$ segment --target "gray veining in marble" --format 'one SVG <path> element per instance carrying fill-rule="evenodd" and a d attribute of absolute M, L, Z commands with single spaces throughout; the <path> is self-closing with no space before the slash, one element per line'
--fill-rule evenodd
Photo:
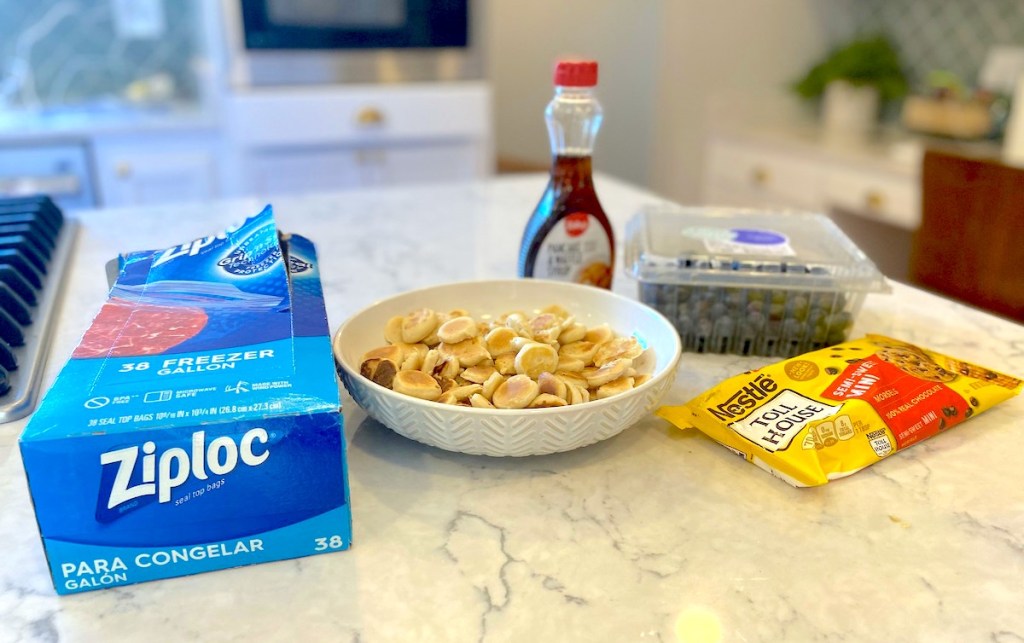
<path fill-rule="evenodd" d="M 1019 425 L 1024 403 L 1020 397 L 857 474 L 820 488 L 792 489 L 694 431 L 682 431 L 653 416 L 610 440 L 568 453 L 519 459 L 497 459 L 444 452 L 400 437 L 372 420 L 344 396 L 355 534 L 353 550 L 58 598 L 49 582 L 16 444 L 23 422 L 0 426 L 0 641 L 429 641 L 1024 641 L 1024 454 Z M 369 190 L 277 200 L 280 227 L 309 236 L 319 244 L 331 327 L 373 301 L 407 289 L 459 279 L 511 277 L 523 224 L 543 188 L 544 178 L 536 175 L 478 183 Z M 105 297 L 103 264 L 118 251 L 162 246 L 205 235 L 258 210 L 262 203 L 249 200 L 215 204 L 86 213 L 48 371 L 50 382 Z M 887 333 L 1017 375 L 1024 375 L 1024 328 L 895 283 L 893 294 L 869 296 L 853 333 Z M 664 402 L 679 403 L 730 375 L 767 362 L 762 358 L 684 355 L 677 382 Z M 656 197 L 600 176 L 599 192 L 620 233 L 629 214 Z M 634 296 L 634 285 L 619 273 L 615 290 Z"/>

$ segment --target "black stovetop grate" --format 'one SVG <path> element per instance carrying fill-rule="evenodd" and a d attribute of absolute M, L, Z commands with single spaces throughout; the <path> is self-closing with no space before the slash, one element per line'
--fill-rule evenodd
<path fill-rule="evenodd" d="M 66 267 L 75 236 L 75 222 L 65 216 L 48 196 L 0 197 L 0 422 L 12 421 L 31 413 L 38 401 L 40 386 L 56 312 L 59 305 Z"/>

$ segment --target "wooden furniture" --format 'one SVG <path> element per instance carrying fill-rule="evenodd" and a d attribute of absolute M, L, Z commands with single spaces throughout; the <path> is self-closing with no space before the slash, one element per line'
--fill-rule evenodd
<path fill-rule="evenodd" d="M 922 169 L 922 222 L 913 239 L 911 254 L 911 278 L 917 284 L 973 305 L 1024 323 L 1024 168 L 1009 166 L 995 160 L 963 157 L 936 151 L 928 151 L 924 157 Z"/>

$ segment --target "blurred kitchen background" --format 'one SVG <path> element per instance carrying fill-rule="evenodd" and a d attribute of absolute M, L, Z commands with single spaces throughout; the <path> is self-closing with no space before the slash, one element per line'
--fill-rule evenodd
<path fill-rule="evenodd" d="M 485 177 L 500 173 L 546 170 L 550 156 L 542 112 L 551 95 L 553 61 L 566 56 L 596 58 L 600 64 L 599 96 L 606 112 L 594 159 L 596 170 L 683 203 L 810 209 L 828 212 L 891 277 L 940 288 L 923 280 L 927 225 L 925 151 L 1002 170 L 1015 169 L 1024 157 L 1024 114 L 1014 121 L 1013 100 L 1024 71 L 1024 4 L 1019 0 L 751 0 L 705 0 L 324 0 L 0 0 L 0 193 L 48 191 L 69 208 L 133 206 L 254 195 L 269 199 L 278 194 Z M 826 127 L 822 99 L 800 98 L 791 87 L 838 47 L 882 34 L 896 51 L 906 82 L 906 95 L 879 105 L 870 128 Z M 1017 213 L 1024 209 L 1024 184 L 1008 178 Z M 1007 230 L 986 229 L 986 235 L 1018 234 L 1023 216 L 1010 216 Z M 970 251 L 992 255 L 991 247 Z"/>

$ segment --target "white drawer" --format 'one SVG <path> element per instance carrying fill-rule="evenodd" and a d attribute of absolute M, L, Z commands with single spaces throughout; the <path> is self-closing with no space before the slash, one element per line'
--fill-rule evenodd
<path fill-rule="evenodd" d="M 916 230 L 920 223 L 920 190 L 915 181 L 910 179 L 844 169 L 842 170 L 830 170 L 824 182 L 824 196 L 827 206 L 888 223 L 909 230 Z"/>
<path fill-rule="evenodd" d="M 94 141 L 95 166 L 99 182 L 102 205 L 108 207 L 121 207 L 204 201 L 220 196 L 220 140 L 215 130 L 191 130 L 185 131 L 99 137 Z"/>
<path fill-rule="evenodd" d="M 820 189 L 821 175 L 817 166 L 812 162 L 782 155 L 777 152 L 765 152 L 752 148 L 719 141 L 710 145 L 707 182 L 715 187 L 705 192 L 719 197 L 733 190 L 745 202 L 755 197 L 763 206 L 774 206 L 816 209 L 820 207 Z"/>
<path fill-rule="evenodd" d="M 489 93 L 485 84 L 475 83 L 444 84 L 277 88 L 238 94 L 228 99 L 229 126 L 233 142 L 243 148 L 286 147 L 340 143 L 416 141 L 447 139 L 487 139 L 490 129 Z"/>
<path fill-rule="evenodd" d="M 246 193 L 259 195 L 263 197 L 376 185 L 393 185 L 438 180 L 458 180 L 474 175 L 480 162 L 472 145 L 453 143 L 448 144 L 390 147 L 354 147 L 336 146 L 294 150 L 286 149 L 252 153 L 245 159 L 244 174 L 246 181 L 243 187 Z"/>

